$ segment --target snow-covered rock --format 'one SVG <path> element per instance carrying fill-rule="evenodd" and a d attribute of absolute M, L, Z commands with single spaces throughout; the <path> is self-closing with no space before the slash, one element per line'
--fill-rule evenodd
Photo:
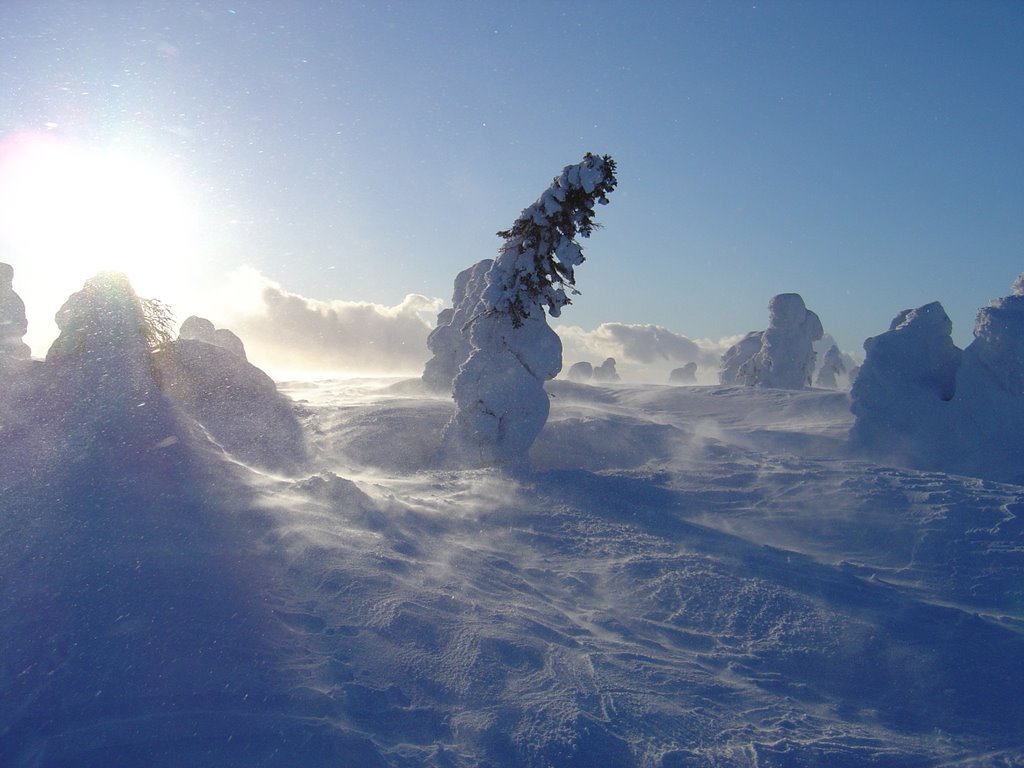
<path fill-rule="evenodd" d="M 446 394 L 451 392 L 453 383 L 463 363 L 467 361 L 472 351 L 470 339 L 470 325 L 481 311 L 481 299 L 485 284 L 485 276 L 493 263 L 493 259 L 485 259 L 462 271 L 455 277 L 452 301 L 452 307 L 444 309 L 438 316 L 436 326 L 427 339 L 427 345 L 434 356 L 426 363 L 421 379 L 429 391 Z"/>
<path fill-rule="evenodd" d="M 739 379 L 739 373 L 742 366 L 760 350 L 764 333 L 763 331 L 753 331 L 746 334 L 742 339 L 728 349 L 722 356 L 719 371 L 719 382 L 724 385 L 732 385 L 741 383 Z"/>
<path fill-rule="evenodd" d="M 670 372 L 669 379 L 670 384 L 678 385 L 691 384 L 696 382 L 696 375 L 698 366 L 696 362 L 691 362 L 679 368 L 674 369 Z"/>
<path fill-rule="evenodd" d="M 6 360 L 28 360 L 32 351 L 22 340 L 27 331 L 27 320 L 24 302 L 13 288 L 14 269 L 10 264 L 0 263 L 0 365 Z"/>
<path fill-rule="evenodd" d="M 228 329 L 217 329 L 210 320 L 192 315 L 183 322 L 179 331 L 179 339 L 200 341 L 217 346 L 229 351 L 245 360 L 247 359 L 244 345 L 238 336 Z"/>
<path fill-rule="evenodd" d="M 863 342 L 866 356 L 851 391 L 851 408 L 856 420 L 850 432 L 850 446 L 856 451 L 923 468 L 947 467 L 950 463 L 950 453 L 959 450 L 956 407 L 951 404 L 957 389 L 957 372 L 963 355 L 951 339 L 952 324 L 940 303 L 934 302 L 918 308 L 901 311 L 893 320 L 888 331 Z"/>
<path fill-rule="evenodd" d="M 739 382 L 751 386 L 786 389 L 802 389 L 810 384 L 815 365 L 813 342 L 821 338 L 823 334 L 821 322 L 815 313 L 807 309 L 800 294 L 791 293 L 774 296 L 769 303 L 769 326 L 762 336 L 760 349 L 749 359 L 741 365 L 737 377 Z"/>

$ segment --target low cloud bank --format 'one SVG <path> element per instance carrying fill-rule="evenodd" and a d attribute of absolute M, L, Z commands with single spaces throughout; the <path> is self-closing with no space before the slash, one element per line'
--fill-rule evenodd
<path fill-rule="evenodd" d="M 600 324 L 595 330 L 585 330 L 576 326 L 558 326 L 556 330 L 564 343 L 563 368 L 567 370 L 572 363 L 583 360 L 599 362 L 608 357 L 615 357 L 619 372 L 627 375 L 630 379 L 667 382 L 669 370 L 694 361 L 705 376 L 698 374 L 699 378 L 711 381 L 716 377 L 720 358 L 731 342 L 729 338 L 717 341 L 691 339 L 658 325 L 611 323 Z"/>
<path fill-rule="evenodd" d="M 387 306 L 366 302 L 336 300 L 328 302 L 312 299 L 290 292 L 255 270 L 245 268 L 230 275 L 218 320 L 241 337 L 251 358 L 272 372 L 385 373 L 418 375 L 429 356 L 426 340 L 442 301 L 410 293 L 396 306 Z"/>

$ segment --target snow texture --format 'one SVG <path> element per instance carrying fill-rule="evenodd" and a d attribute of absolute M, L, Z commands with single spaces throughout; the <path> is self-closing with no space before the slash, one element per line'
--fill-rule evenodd
<path fill-rule="evenodd" d="M 810 385 L 815 365 L 813 343 L 822 337 L 823 329 L 820 320 L 814 312 L 807 310 L 802 297 L 797 293 L 775 295 L 769 302 L 769 325 L 761 337 L 761 347 L 753 356 L 741 364 L 737 376 L 738 382 L 748 386 L 790 389 L 801 389 Z"/>
<path fill-rule="evenodd" d="M 439 469 L 431 461 L 452 405 L 401 383 L 368 380 L 292 384 L 315 469 L 290 479 L 238 464 L 200 439 L 190 416 L 154 399 L 150 429 L 132 421 L 137 403 L 114 404 L 100 381 L 84 380 L 69 396 L 100 392 L 107 418 L 89 426 L 42 418 L 74 400 L 43 402 L 0 440 L 5 535 L 0 540 L 0 764 L 12 766 L 366 766 L 446 768 L 544 766 L 673 767 L 1015 765 L 1024 760 L 1024 636 L 1019 587 L 1024 574 L 1024 488 L 848 460 L 840 452 L 851 421 L 845 393 L 732 387 L 589 386 L 551 381 L 552 415 L 532 449 L 534 471 L 513 476 L 495 470 Z"/>
<path fill-rule="evenodd" d="M 845 452 L 853 418 L 846 392 L 744 387 L 605 386 L 548 381 L 550 416 L 530 449 L 530 471 L 439 467 L 440 431 L 455 408 L 423 390 L 418 381 L 359 380 L 282 383 L 305 442 L 307 464 L 290 477 L 231 455 L 168 382 L 172 362 L 188 377 L 245 389 L 260 380 L 236 354 L 183 338 L 154 354 L 147 343 L 141 304 L 124 277 L 101 274 L 57 313 L 62 334 L 19 395 L 0 387 L 0 766 L 27 766 L 338 766 L 342 768 L 567 768 L 1012 766 L 1024 764 L 1024 476 L 1011 483 L 882 464 Z M 997 442 L 1019 427 L 1020 395 L 1005 387 L 1014 347 L 997 340 L 1019 334 L 1013 300 L 1001 299 L 979 313 L 975 342 L 960 356 L 939 304 L 902 312 L 888 332 L 868 341 L 858 407 L 874 402 L 896 416 L 891 397 L 931 404 L 921 419 L 939 422 L 935 409 L 958 408 L 946 426 L 992 430 Z M 967 439 L 934 443 L 932 456 L 964 466 L 983 455 L 956 451 L 986 443 L 971 432 Z M 251 410 L 276 402 L 267 388 Z"/>

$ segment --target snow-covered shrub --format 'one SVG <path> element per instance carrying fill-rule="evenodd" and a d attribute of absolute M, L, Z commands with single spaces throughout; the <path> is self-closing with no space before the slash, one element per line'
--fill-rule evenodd
<path fill-rule="evenodd" d="M 525 209 L 510 229 L 498 233 L 505 241 L 485 275 L 479 304 L 467 321 L 471 351 L 452 383 L 457 412 L 446 428 L 443 439 L 450 462 L 479 466 L 525 464 L 528 450 L 548 418 L 549 402 L 542 385 L 561 371 L 561 341 L 548 325 L 545 310 L 556 318 L 575 291 L 575 269 L 585 258 L 576 237 L 589 237 L 594 227 L 594 205 L 607 203 L 607 196 L 616 186 L 614 160 L 588 153 L 580 164 L 567 166 L 535 203 Z M 458 323 L 454 312 L 451 325 Z"/>
<path fill-rule="evenodd" d="M 751 386 L 786 389 L 802 389 L 810 384 L 815 365 L 813 342 L 821 338 L 823 334 L 821 322 L 815 313 L 807 309 L 800 294 L 790 293 L 774 296 L 769 303 L 769 326 L 762 336 L 760 349 L 749 359 L 740 366 L 737 376 L 737 382 Z"/>

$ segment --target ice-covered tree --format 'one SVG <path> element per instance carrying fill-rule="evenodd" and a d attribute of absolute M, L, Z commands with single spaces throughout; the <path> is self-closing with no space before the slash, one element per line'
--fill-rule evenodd
<path fill-rule="evenodd" d="M 457 412 L 445 429 L 444 444 L 449 460 L 466 466 L 513 465 L 526 463 L 528 450 L 546 421 L 550 405 L 542 384 L 561 370 L 561 341 L 547 324 L 546 313 L 557 318 L 575 292 L 575 268 L 585 260 L 577 238 L 589 238 L 594 228 L 595 205 L 608 203 L 607 195 L 617 186 L 614 159 L 587 153 L 579 164 L 567 166 L 535 203 L 526 208 L 510 228 L 497 234 L 505 240 L 484 278 L 478 303 L 474 303 L 476 314 L 458 329 L 469 329 L 469 356 L 461 365 L 452 387 Z"/>

